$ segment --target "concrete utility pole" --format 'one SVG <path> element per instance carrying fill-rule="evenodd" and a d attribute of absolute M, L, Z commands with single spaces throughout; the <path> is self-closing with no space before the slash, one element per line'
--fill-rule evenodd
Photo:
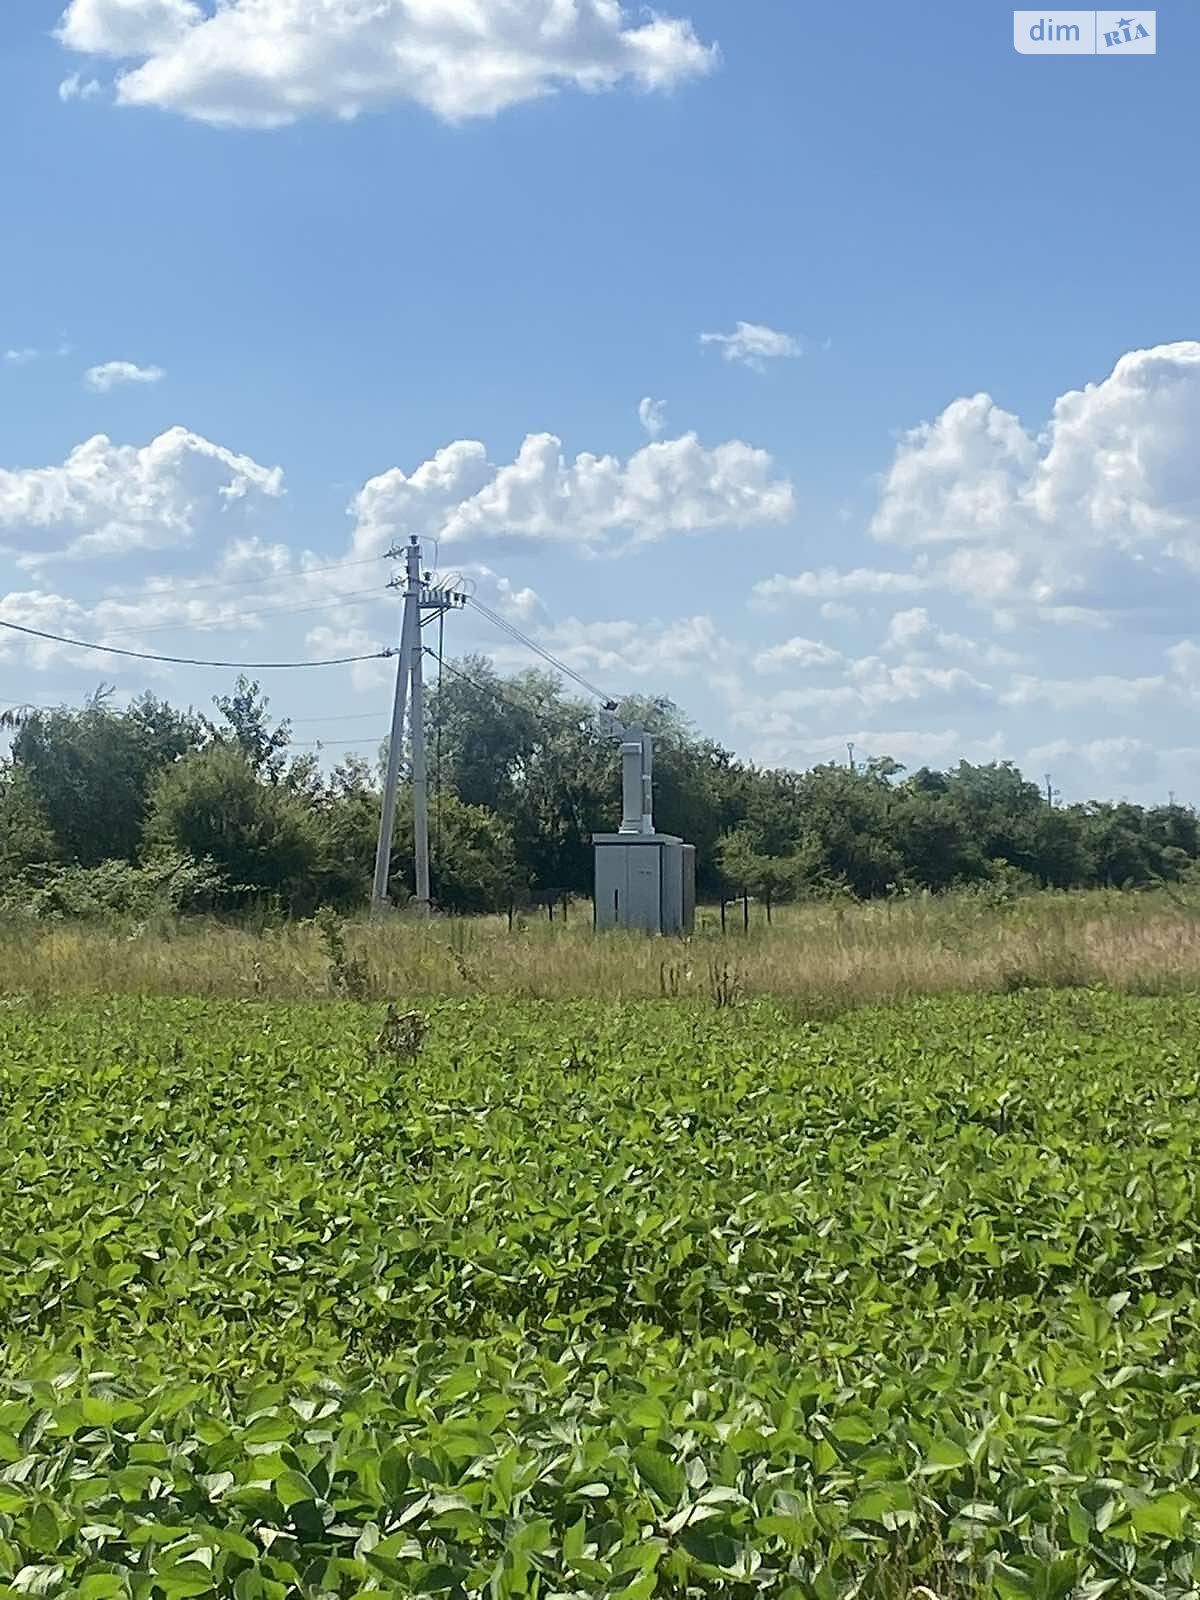
<path fill-rule="evenodd" d="M 414 871 L 415 897 L 418 913 L 423 916 L 429 914 L 431 897 L 428 816 L 428 793 L 425 739 L 424 696 L 422 662 L 423 652 L 419 629 L 411 664 L 411 708 L 412 782 L 414 829 Z"/>
<path fill-rule="evenodd" d="M 407 703 L 412 755 L 415 899 L 419 913 L 428 914 L 431 902 L 427 784 L 421 630 L 424 612 L 435 616 L 465 604 L 465 596 L 447 589 L 431 589 L 421 571 L 421 547 L 416 535 L 403 548 L 406 566 L 403 584 L 404 607 L 387 768 L 381 811 L 371 902 L 373 916 L 386 910 L 397 796 Z M 398 557 L 402 551 L 397 548 L 388 553 Z"/>
<path fill-rule="evenodd" d="M 404 732 L 406 703 L 414 645 L 420 649 L 419 605 L 421 590 L 419 544 L 414 536 L 406 550 L 406 574 L 403 615 L 386 777 L 381 812 L 372 894 L 372 914 L 378 914 L 387 906 L 391 851 L 394 833 L 397 791 Z"/>

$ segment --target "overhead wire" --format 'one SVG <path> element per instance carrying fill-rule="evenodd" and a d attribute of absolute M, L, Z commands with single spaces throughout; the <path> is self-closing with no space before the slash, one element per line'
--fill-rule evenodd
<path fill-rule="evenodd" d="M 434 854 L 436 858 L 441 836 L 442 818 L 442 729 L 443 725 L 442 696 L 445 672 L 449 672 L 481 693 L 488 693 L 534 720 L 547 721 L 519 702 L 511 699 L 493 686 L 484 685 L 445 660 L 444 649 L 444 613 L 439 615 L 438 647 L 421 646 L 423 653 L 438 665 L 435 735 L 435 761 Z M 331 748 L 355 745 L 371 739 L 367 734 L 362 740 L 292 740 L 288 742 L 292 748 Z M 291 718 L 297 724 L 333 720 L 352 720 L 348 717 Z M 374 718 L 382 712 L 353 714 L 363 720 Z M 387 730 L 381 730 L 376 737 L 381 742 L 388 737 Z M 557 719 L 562 726 L 567 726 L 567 719 Z"/>
<path fill-rule="evenodd" d="M 180 665 L 227 669 L 256 670 L 285 670 L 334 666 L 387 658 L 396 653 L 389 647 L 374 652 L 314 660 L 288 661 L 222 661 L 182 657 L 132 650 L 74 638 L 0 619 L 0 627 L 25 635 L 74 647 L 128 658 Z"/>
<path fill-rule="evenodd" d="M 146 599 L 183 592 L 190 593 L 218 589 L 245 587 L 320 574 L 338 570 L 376 564 L 385 559 L 385 554 L 282 572 L 274 572 L 240 579 L 206 580 L 199 582 L 171 582 L 161 587 L 109 590 L 99 599 Z"/>
<path fill-rule="evenodd" d="M 226 618 L 215 618 L 203 621 L 180 620 L 143 626 L 133 625 L 105 630 L 109 636 L 123 636 L 172 630 L 191 631 L 227 631 L 264 616 L 298 615 L 333 609 L 370 595 L 382 595 L 383 591 L 373 588 L 347 592 L 337 600 L 302 606 L 267 607 Z"/>
<path fill-rule="evenodd" d="M 328 740 L 319 739 L 313 740 L 288 740 L 289 748 L 306 748 L 319 749 L 358 746 L 365 742 L 372 742 L 368 739 Z M 387 730 L 382 730 L 376 737 L 377 742 L 382 743 L 387 737 Z"/>
<path fill-rule="evenodd" d="M 286 719 L 294 725 L 304 725 L 325 722 L 340 722 L 359 720 L 371 720 L 377 718 L 386 718 L 388 712 L 384 707 L 376 711 L 346 714 L 339 713 L 315 716 L 290 718 Z"/>
<path fill-rule="evenodd" d="M 535 653 L 564 675 L 598 699 L 607 707 L 615 707 L 617 700 L 556 657 L 543 646 L 524 633 L 513 624 L 492 610 L 474 596 L 468 596 L 466 601 L 498 628 Z"/>
<path fill-rule="evenodd" d="M 480 682 L 448 660 L 443 660 L 444 670 L 472 687 L 477 693 L 489 695 L 500 702 L 528 717 L 532 721 L 550 727 L 578 729 L 579 725 L 577 720 L 565 717 L 549 717 L 510 697 L 496 686 Z M 433 658 L 435 654 L 427 648 L 426 653 Z"/>

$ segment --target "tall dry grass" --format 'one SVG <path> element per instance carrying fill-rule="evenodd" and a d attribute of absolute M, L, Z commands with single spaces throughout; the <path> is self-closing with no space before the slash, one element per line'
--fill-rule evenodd
<path fill-rule="evenodd" d="M 332 958 L 327 935 L 310 922 L 254 930 L 205 921 L 183 921 L 129 933 L 76 925 L 0 926 L 0 991 L 38 996 L 123 993 L 304 999 L 345 993 L 390 1000 L 486 995 L 547 999 L 689 997 L 726 1004 L 743 997 L 771 995 L 820 1012 L 927 995 L 1098 984 L 1137 993 L 1200 992 L 1200 898 L 1184 894 L 1111 892 L 1037 895 L 998 905 L 971 894 L 864 904 L 815 904 L 778 909 L 770 927 L 757 907 L 748 935 L 734 918 L 723 937 L 715 912 L 703 911 L 695 936 L 687 941 L 592 933 L 589 907 L 575 906 L 569 923 L 521 919 L 510 931 L 504 918 L 354 921 L 344 927 L 344 959 Z"/>

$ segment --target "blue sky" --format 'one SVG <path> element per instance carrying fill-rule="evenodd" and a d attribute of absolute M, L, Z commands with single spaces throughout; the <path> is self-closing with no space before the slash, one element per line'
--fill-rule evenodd
<path fill-rule="evenodd" d="M 397 624 L 380 550 L 408 530 L 440 540 L 440 567 L 471 574 L 483 599 L 605 688 L 665 693 L 744 757 L 800 767 L 856 747 L 915 765 L 1004 756 L 1054 778 L 1066 797 L 1200 798 L 1200 650 L 1192 634 L 1200 590 L 1200 378 L 1193 94 L 1200 16 L 1192 6 L 1157 11 L 1158 54 L 1125 60 L 1016 55 L 1010 10 L 988 3 L 827 9 L 672 0 L 659 16 L 609 0 L 389 0 L 224 0 L 82 1 L 9 0 L 0 14 L 0 175 L 9 225 L 0 264 L 0 617 L 87 639 L 221 659 L 312 658 L 390 643 Z M 12 638 L 0 641 L 0 702 L 77 700 L 100 679 L 202 706 L 230 675 L 144 666 Z M 277 710 L 297 718 L 296 737 L 374 744 L 388 724 L 386 674 L 368 667 L 263 676 Z M 449 648 L 491 651 L 505 671 L 525 661 L 478 618 L 450 625 Z"/>

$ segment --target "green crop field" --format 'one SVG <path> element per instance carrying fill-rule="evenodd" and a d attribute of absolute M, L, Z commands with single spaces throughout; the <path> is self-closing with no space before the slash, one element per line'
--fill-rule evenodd
<path fill-rule="evenodd" d="M 433 1005 L 416 1059 L 378 1047 L 381 1006 L 168 1000 L 0 1003 L 0 1593 L 103 1597 L 442 1595 L 649 1596 L 1195 1596 L 1200 1590 L 1200 1003 L 1079 991 L 921 1001 L 823 1023 L 794 1021 L 766 1000 L 723 1010 L 687 1003 L 465 1001 Z"/>

